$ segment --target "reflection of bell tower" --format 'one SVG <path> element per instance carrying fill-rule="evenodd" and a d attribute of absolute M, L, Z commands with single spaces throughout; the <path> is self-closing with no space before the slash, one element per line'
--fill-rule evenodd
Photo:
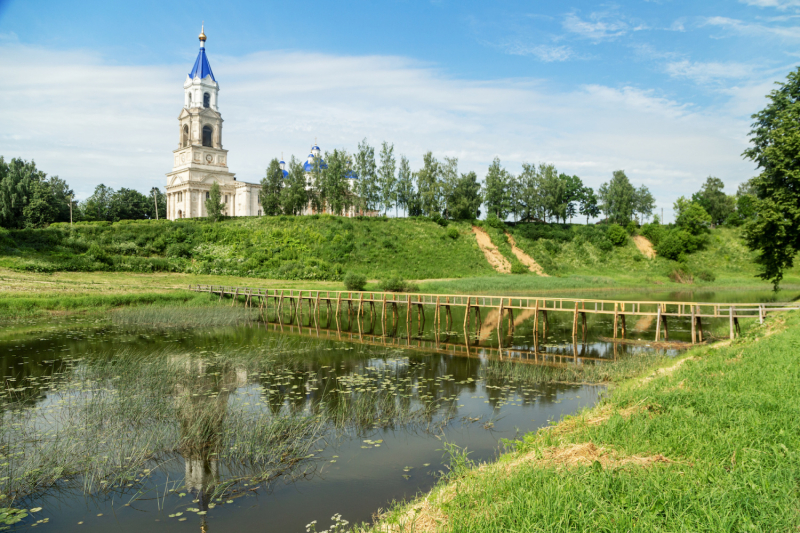
<path fill-rule="evenodd" d="M 205 49 L 206 36 L 201 29 L 199 54 L 184 83 L 184 105 L 179 117 L 179 146 L 174 152 L 173 171 L 167 174 L 168 210 L 168 219 L 206 216 L 204 201 L 212 183 L 216 181 L 222 190 L 227 213 L 232 216 L 236 182 L 233 174 L 229 172 L 227 164 L 227 150 L 223 149 L 221 134 L 223 121 L 218 106 L 219 85 L 214 77 Z"/>

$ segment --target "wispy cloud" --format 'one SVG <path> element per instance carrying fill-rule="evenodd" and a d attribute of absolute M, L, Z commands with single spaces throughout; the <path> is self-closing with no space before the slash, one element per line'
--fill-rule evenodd
<path fill-rule="evenodd" d="M 753 74 L 754 70 L 752 66 L 744 63 L 732 62 L 694 62 L 687 60 L 668 62 L 665 69 L 670 76 L 678 78 L 687 78 L 695 82 L 703 84 L 725 80 L 750 78 Z"/>
<path fill-rule="evenodd" d="M 609 40 L 614 39 L 625 34 L 629 30 L 629 26 L 624 20 L 605 13 L 592 13 L 588 19 L 582 19 L 574 12 L 567 15 L 563 22 L 563 27 L 568 31 L 581 37 L 595 41 Z"/>
<path fill-rule="evenodd" d="M 545 45 L 529 45 L 519 41 L 513 41 L 500 46 L 506 53 L 513 55 L 533 56 L 544 62 L 554 62 L 565 61 L 577 57 L 574 51 L 571 47 L 563 45 L 559 46 Z"/>
<path fill-rule="evenodd" d="M 800 39 L 800 27 L 796 26 L 781 26 L 747 22 L 737 19 L 719 16 L 706 18 L 702 25 L 714 26 L 730 30 L 737 33 L 749 35 L 764 36 L 770 36 L 793 40 Z"/>
<path fill-rule="evenodd" d="M 624 168 L 635 183 L 646 183 L 667 209 L 676 196 L 693 192 L 705 176 L 713 173 L 732 185 L 751 177 L 752 166 L 740 159 L 749 126 L 747 115 L 733 115 L 725 109 L 701 110 L 634 87 L 577 86 L 567 90 L 524 78 L 477 81 L 450 78 L 440 71 L 399 56 L 340 56 L 283 51 L 263 52 L 237 58 L 217 56 L 212 49 L 208 52 L 221 88 L 220 109 L 226 122 L 223 137 L 232 170 L 243 181 L 259 181 L 270 159 L 283 153 L 303 156 L 315 136 L 324 150 L 342 147 L 352 150 L 364 136 L 376 144 L 385 139 L 395 143 L 397 151 L 411 157 L 413 166 L 420 164 L 422 154 L 431 149 L 437 157 L 458 156 L 462 171 L 476 170 L 482 176 L 495 154 L 515 173 L 523 162 L 549 161 L 565 172 L 578 174 L 593 188 L 608 180 L 613 170 Z M 182 104 L 186 65 L 130 66 L 109 64 L 89 53 L 0 45 L 0 69 L 4 74 L 4 96 L 0 101 L 3 130 L 0 137 L 3 155 L 34 159 L 44 171 L 64 177 L 85 198 L 100 181 L 112 187 L 163 187 L 178 141 L 177 116 Z"/>
<path fill-rule="evenodd" d="M 776 8 L 780 10 L 784 10 L 792 8 L 800 7 L 800 0 L 739 0 L 743 3 L 751 6 Z"/>

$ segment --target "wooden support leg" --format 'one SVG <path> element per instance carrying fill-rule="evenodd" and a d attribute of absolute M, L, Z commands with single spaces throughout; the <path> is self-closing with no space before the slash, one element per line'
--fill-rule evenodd
<path fill-rule="evenodd" d="M 655 342 L 659 342 L 660 341 L 661 325 L 661 307 L 659 304 L 657 311 L 656 323 L 656 327 Z"/>
<path fill-rule="evenodd" d="M 667 317 L 668 316 L 662 315 L 663 328 L 664 334 L 664 340 L 667 341 L 669 340 L 668 324 Z"/>
<path fill-rule="evenodd" d="M 586 312 L 582 312 L 581 314 L 582 328 L 582 337 L 585 342 L 588 333 Z"/>
<path fill-rule="evenodd" d="M 625 313 L 620 315 L 621 321 L 621 335 L 623 339 L 626 338 L 626 317 Z"/>
<path fill-rule="evenodd" d="M 615 339 L 617 338 L 618 324 L 619 320 L 619 316 L 615 309 L 614 319 L 613 328 L 613 338 Z"/>
<path fill-rule="evenodd" d="M 691 338 L 692 344 L 696 344 L 696 324 L 695 307 L 694 304 L 691 308 Z"/>
<path fill-rule="evenodd" d="M 575 302 L 575 306 L 574 311 L 573 320 L 572 335 L 573 339 L 577 337 L 578 319 L 578 302 Z"/>
<path fill-rule="evenodd" d="M 700 316 L 698 316 L 697 319 L 698 336 L 698 340 L 699 342 L 703 342 L 704 338 L 704 336 L 702 324 L 702 320 Z"/>
<path fill-rule="evenodd" d="M 734 311 L 733 306 L 729 307 L 729 313 L 730 335 L 730 340 L 734 340 L 735 335 L 734 332 Z"/>

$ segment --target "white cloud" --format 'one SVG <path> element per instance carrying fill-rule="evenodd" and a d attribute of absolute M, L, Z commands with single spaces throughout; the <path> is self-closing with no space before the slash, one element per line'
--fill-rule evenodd
<path fill-rule="evenodd" d="M 800 6 L 800 0 L 740 0 L 741 2 L 751 6 L 762 7 L 772 7 L 776 8 L 780 10 L 784 10 Z"/>
<path fill-rule="evenodd" d="M 448 78 L 438 70 L 403 58 L 380 56 L 350 57 L 282 51 L 262 52 L 239 58 L 217 56 L 211 47 L 209 57 L 220 85 L 220 109 L 224 117 L 223 142 L 229 153 L 230 168 L 243 181 L 259 181 L 271 157 L 293 154 L 303 158 L 315 137 L 324 150 L 343 146 L 351 151 L 364 136 L 374 144 L 388 139 L 418 167 L 423 153 L 431 149 L 437 157 L 459 156 L 461 171 L 475 170 L 482 176 L 495 154 L 515 173 L 523 162 L 553 161 L 561 171 L 578 174 L 590 185 L 597 188 L 616 169 L 625 169 L 635 184 L 646 183 L 669 214 L 674 197 L 693 193 L 708 174 L 719 176 L 732 186 L 752 176 L 752 165 L 741 160 L 749 124 L 748 115 L 761 107 L 746 109 L 733 116 L 727 109 L 700 110 L 636 88 L 591 85 L 559 90 L 542 81 L 521 78 L 479 81 Z M 92 53 L 37 49 L 18 45 L 0 47 L 0 69 L 4 74 L 4 93 L 0 103 L 0 154 L 34 159 L 44 171 L 64 177 L 83 198 L 100 182 L 116 188 L 124 186 L 141 190 L 164 185 L 178 141 L 177 119 L 183 100 L 182 84 L 191 65 L 131 66 L 108 64 Z M 732 93 L 730 108 L 741 109 L 736 100 L 741 95 Z"/>
<path fill-rule="evenodd" d="M 584 38 L 597 41 L 613 39 L 625 34 L 628 29 L 628 25 L 622 19 L 613 19 L 604 14 L 593 13 L 588 20 L 581 19 L 574 13 L 570 13 L 564 18 L 563 27 L 568 31 L 574 33 Z M 642 29 L 641 26 L 633 29 L 635 30 Z"/>
<path fill-rule="evenodd" d="M 741 34 L 759 36 L 769 36 L 792 40 L 800 39 L 800 27 L 794 26 L 769 26 L 764 24 L 750 23 L 744 22 L 740 20 L 720 16 L 710 17 L 705 19 L 704 24 L 724 28 Z"/>
<path fill-rule="evenodd" d="M 665 69 L 670 76 L 678 78 L 687 78 L 698 83 L 702 83 L 719 82 L 723 80 L 740 79 L 748 78 L 752 76 L 754 70 L 752 66 L 743 63 L 733 62 L 693 62 L 686 60 L 668 62 Z"/>
<path fill-rule="evenodd" d="M 519 41 L 515 41 L 502 45 L 502 49 L 507 53 L 512 55 L 533 56 L 544 62 L 560 62 L 575 58 L 575 53 L 569 46 L 533 45 L 527 45 Z"/>

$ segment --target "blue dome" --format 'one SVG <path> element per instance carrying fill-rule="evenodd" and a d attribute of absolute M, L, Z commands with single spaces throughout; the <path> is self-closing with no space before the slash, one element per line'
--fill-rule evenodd
<path fill-rule="evenodd" d="M 303 164 L 304 171 L 309 172 L 313 170 L 314 166 L 315 165 L 311 164 L 307 161 Z M 320 159 L 319 162 L 319 168 L 322 169 L 327 169 L 327 165 L 324 160 Z"/>
<path fill-rule="evenodd" d="M 283 170 L 282 173 L 283 171 L 283 178 L 285 179 L 287 178 L 289 173 L 287 171 Z"/>
<path fill-rule="evenodd" d="M 210 75 L 213 81 L 216 81 L 207 58 L 204 47 L 201 47 L 195 63 L 188 76 L 192 79 L 198 76 L 201 80 Z"/>
<path fill-rule="evenodd" d="M 279 164 L 285 164 L 285 161 L 281 160 L 280 159 Z"/>
<path fill-rule="evenodd" d="M 319 146 L 315 145 L 316 146 L 313 146 L 312 150 L 320 150 Z"/>
<path fill-rule="evenodd" d="M 358 179 L 358 175 L 355 171 L 351 170 L 347 172 L 345 176 L 346 179 Z"/>

